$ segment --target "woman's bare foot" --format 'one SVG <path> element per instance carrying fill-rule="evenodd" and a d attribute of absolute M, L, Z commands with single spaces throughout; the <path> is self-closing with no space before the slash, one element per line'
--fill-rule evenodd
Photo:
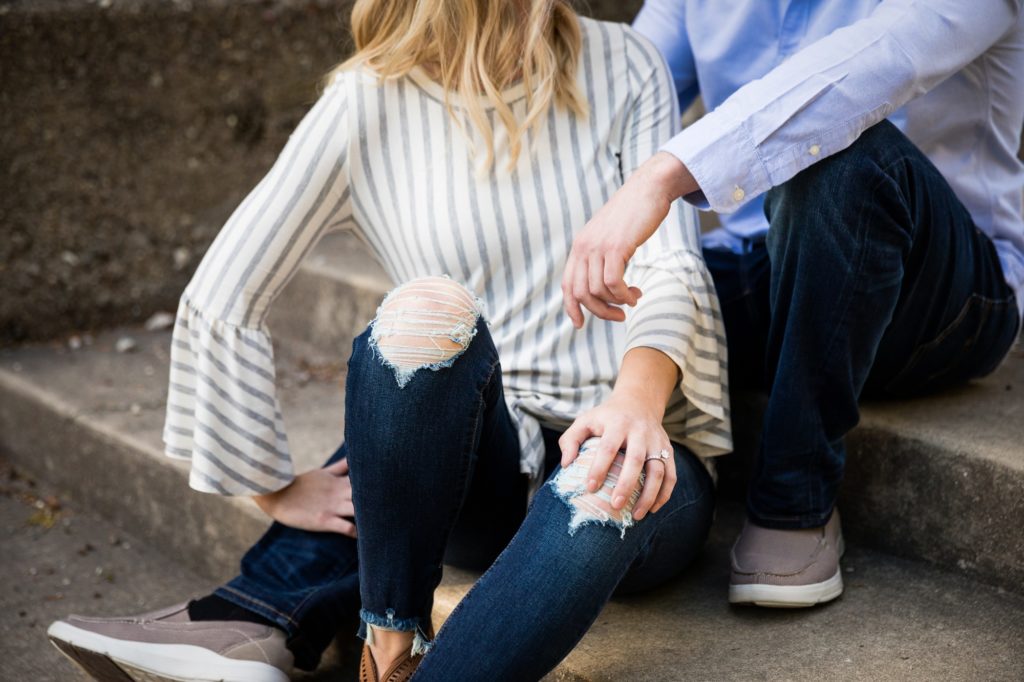
<path fill-rule="evenodd" d="M 379 676 L 385 675 L 399 658 L 413 647 L 414 632 L 393 631 L 380 628 L 373 628 L 373 634 L 372 643 L 369 647 L 372 656 Z"/>

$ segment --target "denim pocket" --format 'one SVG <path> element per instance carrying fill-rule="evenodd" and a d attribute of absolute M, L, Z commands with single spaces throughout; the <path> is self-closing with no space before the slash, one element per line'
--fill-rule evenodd
<path fill-rule="evenodd" d="M 919 346 L 912 354 L 906 366 L 885 386 L 885 392 L 895 396 L 906 397 L 928 393 L 954 386 L 991 373 L 1000 363 L 1012 344 L 1017 326 L 1017 314 L 1014 298 L 992 299 L 973 293 L 952 322 L 932 340 Z"/>

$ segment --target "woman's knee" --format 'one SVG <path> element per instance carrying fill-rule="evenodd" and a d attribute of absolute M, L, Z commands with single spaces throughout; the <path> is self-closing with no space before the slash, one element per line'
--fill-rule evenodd
<path fill-rule="evenodd" d="M 567 532 L 573 536 L 580 527 L 592 524 L 610 526 L 618 530 L 621 537 L 625 537 L 626 531 L 635 524 L 632 511 L 642 491 L 645 479 L 643 472 L 632 485 L 630 495 L 622 509 L 616 509 L 611 506 L 612 493 L 618 482 L 626 458 L 622 450 L 617 454 L 601 487 L 595 493 L 587 490 L 587 476 L 596 456 L 599 437 L 586 440 L 581 446 L 577 458 L 566 468 L 558 472 L 550 484 L 556 495 L 570 508 L 571 516 Z"/>
<path fill-rule="evenodd" d="M 438 369 L 449 366 L 468 348 L 477 331 L 477 324 L 481 315 L 480 304 L 475 295 L 464 286 L 446 277 L 423 277 L 400 285 L 386 296 L 369 328 L 369 344 L 383 363 L 393 370 L 399 386 L 404 386 L 419 369 Z"/>

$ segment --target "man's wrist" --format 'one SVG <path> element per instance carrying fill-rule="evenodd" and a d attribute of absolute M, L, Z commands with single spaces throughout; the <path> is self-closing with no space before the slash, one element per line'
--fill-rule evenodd
<path fill-rule="evenodd" d="M 669 152 L 660 151 L 653 156 L 643 165 L 648 167 L 649 177 L 668 203 L 699 190 L 698 184 L 683 162 Z"/>

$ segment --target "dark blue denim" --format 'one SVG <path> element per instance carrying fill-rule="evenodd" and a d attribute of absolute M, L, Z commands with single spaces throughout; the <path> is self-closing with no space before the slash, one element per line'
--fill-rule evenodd
<path fill-rule="evenodd" d="M 361 608 L 363 619 L 429 634 L 433 591 L 441 579 L 443 561 L 464 568 L 487 570 L 443 626 L 416 675 L 416 680 L 538 680 L 576 645 L 616 589 L 622 594 L 651 589 L 683 571 L 703 546 L 713 515 L 715 487 L 700 459 L 679 445 L 675 449 L 678 482 L 667 505 L 622 533 L 618 527 L 588 523 L 570 534 L 570 506 L 544 484 L 527 507 L 528 480 L 519 472 L 520 442 L 504 401 L 498 357 L 486 325 L 480 321 L 475 338 L 449 368 L 418 370 L 403 388 L 370 346 L 368 331 L 355 340 L 347 378 L 345 443 L 329 461 L 349 457 L 359 539 L 295 530 L 276 523 L 243 559 L 241 575 L 216 591 L 218 595 L 275 621 L 286 631 L 299 668 L 313 669 L 330 640 Z M 550 476 L 558 473 L 558 431 L 543 430 Z"/>
<path fill-rule="evenodd" d="M 770 225 L 766 242 L 751 242 L 745 254 L 704 250 L 722 303 L 734 385 L 762 385 L 770 390 L 760 448 L 748 496 L 748 512 L 755 523 L 784 529 L 824 525 L 833 510 L 845 463 L 843 436 L 858 423 L 860 397 L 911 397 L 938 391 L 991 373 L 1006 355 L 1018 334 L 1019 316 L 1013 292 L 1006 283 L 993 244 L 977 227 L 940 172 L 894 125 L 885 121 L 867 130 L 850 148 L 818 163 L 768 193 L 764 209 Z"/>

